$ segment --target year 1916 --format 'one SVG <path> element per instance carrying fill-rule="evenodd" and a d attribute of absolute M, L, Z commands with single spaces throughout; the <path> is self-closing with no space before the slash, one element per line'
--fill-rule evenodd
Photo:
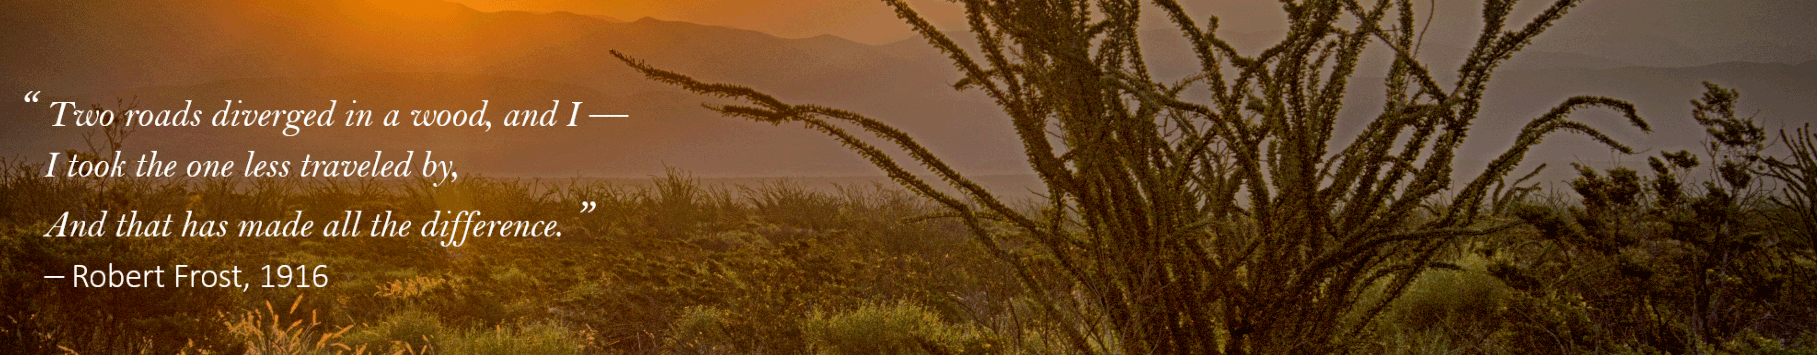
<path fill-rule="evenodd" d="M 321 287 L 327 287 L 330 277 L 324 271 L 327 265 L 315 265 L 311 267 L 304 265 L 267 265 L 261 268 L 265 273 L 265 281 L 262 287 L 294 287 L 298 288 Z"/>

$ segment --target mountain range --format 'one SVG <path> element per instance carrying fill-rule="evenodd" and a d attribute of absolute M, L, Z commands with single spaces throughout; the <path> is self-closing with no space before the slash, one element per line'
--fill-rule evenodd
<path fill-rule="evenodd" d="M 275 157 L 306 154 L 356 157 L 377 150 L 435 150 L 469 171 L 502 176 L 644 176 L 671 166 L 707 176 L 845 176 L 877 174 L 876 170 L 815 131 L 720 117 L 698 105 L 718 102 L 644 79 L 608 54 L 611 49 L 702 80 L 747 85 L 799 103 L 818 103 L 868 114 L 902 128 L 964 170 L 995 174 L 1024 172 L 1018 145 L 995 105 L 973 92 L 954 92 L 949 85 L 959 77 L 942 56 L 917 38 L 874 46 L 831 36 L 787 39 L 747 30 L 645 18 L 629 21 L 570 13 L 482 12 L 440 0 L 198 1 L 73 2 L 28 0 L 0 3 L 0 47 L 11 53 L 0 58 L 4 93 L 43 92 L 43 102 L 68 101 L 112 107 L 123 100 L 153 110 L 182 108 L 186 99 L 205 112 L 237 99 L 236 109 L 325 108 L 332 99 L 341 110 L 477 109 L 486 99 L 489 115 L 503 116 L 508 110 L 549 109 L 552 100 L 585 102 L 584 114 L 625 114 L 629 118 L 585 118 L 580 127 L 495 128 L 491 131 L 379 127 L 307 129 L 293 138 L 264 127 L 216 129 L 146 128 L 134 133 L 125 148 L 196 158 L 243 158 L 247 149 Z M 1520 125 L 1570 95 L 1595 94 L 1631 100 L 1656 129 L 1643 135 L 1605 113 L 1586 112 L 1580 118 L 1639 148 L 1693 149 L 1702 132 L 1689 118 L 1690 104 L 1707 80 L 1740 89 L 1743 109 L 1771 128 L 1797 126 L 1817 118 L 1817 56 L 1797 50 L 1757 44 L 1763 63 L 1709 62 L 1715 56 L 1689 49 L 1682 57 L 1657 52 L 1677 47 L 1637 43 L 1634 49 L 1576 48 L 1544 41 L 1507 64 L 1491 92 L 1471 155 L 1483 157 L 1506 145 Z M 51 127 L 49 105 L 10 100 L 0 104 L 0 155 L 42 160 L 48 152 L 80 147 L 83 127 Z M 1147 50 L 1158 75 L 1183 75 L 1193 65 L 1184 43 L 1164 29 L 1152 29 Z M 1555 138 L 1531 156 L 1550 163 L 1619 161 L 1584 138 Z M 1422 57 L 1436 64 L 1456 63 L 1464 47 L 1434 42 L 1422 49 Z M 1223 34 L 1240 48 L 1258 48 L 1281 35 L 1273 32 Z M 1379 101 L 1379 80 L 1358 78 L 1352 100 Z M 1366 56 L 1363 73 L 1387 65 L 1380 53 Z M 1352 104 L 1348 117 L 1367 117 L 1371 104 Z"/>

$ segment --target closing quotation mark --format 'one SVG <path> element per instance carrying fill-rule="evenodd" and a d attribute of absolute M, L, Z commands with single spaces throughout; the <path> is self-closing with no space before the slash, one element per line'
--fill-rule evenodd
<path fill-rule="evenodd" d="M 597 203 L 593 201 L 581 201 L 582 208 L 581 213 L 589 213 L 594 211 L 597 207 Z"/>
<path fill-rule="evenodd" d="M 38 96 L 42 91 L 29 91 L 24 97 L 24 101 L 30 103 L 34 103 L 39 101 Z"/>

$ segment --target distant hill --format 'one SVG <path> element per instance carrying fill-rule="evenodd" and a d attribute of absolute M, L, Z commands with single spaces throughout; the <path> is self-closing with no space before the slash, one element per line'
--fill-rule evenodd
<path fill-rule="evenodd" d="M 592 17 L 604 20 L 608 22 L 616 23 L 620 23 L 625 22 L 624 20 L 617 18 L 601 14 L 586 14 L 585 16 Z"/>
<path fill-rule="evenodd" d="M 627 22 L 569 13 L 483 12 L 436 0 L 223 1 L 68 2 L 28 0 L 0 4 L 0 45 L 22 55 L 0 56 L 4 93 L 44 91 L 44 99 L 107 103 L 136 97 L 142 108 L 176 109 L 188 98 L 206 112 L 227 99 L 245 100 L 247 106 L 313 108 L 341 99 L 341 107 L 417 109 L 473 109 L 486 98 L 495 121 L 510 109 L 548 109 L 551 100 L 584 101 L 588 112 L 630 114 L 630 119 L 590 119 L 580 128 L 494 129 L 493 133 L 404 129 L 307 129 L 300 137 L 282 137 L 267 129 L 145 129 L 133 137 L 127 149 L 233 156 L 251 148 L 272 154 L 370 154 L 370 150 L 435 150 L 459 155 L 467 170 L 499 175 L 636 177 L 659 172 L 665 164 L 708 176 L 836 176 L 877 174 L 876 170 L 816 132 L 719 117 L 698 105 L 714 101 L 643 79 L 608 55 L 611 49 L 705 80 L 742 84 L 805 103 L 818 103 L 868 114 L 903 128 L 965 170 L 996 174 L 1024 172 L 1020 149 L 994 105 L 977 94 L 951 91 L 956 72 L 920 38 L 884 45 L 868 45 L 830 36 L 788 40 L 753 31 L 645 18 Z M 1600 94 L 1634 101 L 1657 132 L 1641 136 L 1604 113 L 1586 112 L 1579 118 L 1641 148 L 1690 149 L 1701 132 L 1688 118 L 1688 101 L 1702 92 L 1698 82 L 1709 80 L 1742 90 L 1744 112 L 1757 112 L 1770 129 L 1813 121 L 1817 99 L 1817 61 L 1795 65 L 1730 63 L 1677 68 L 1637 67 L 1651 62 L 1539 48 L 1522 54 L 1504 68 L 1491 91 L 1485 119 L 1473 136 L 1483 138 L 1465 152 L 1479 158 L 1500 151 L 1519 126 L 1571 94 Z M 79 146 L 80 129 L 46 127 L 44 105 L 0 100 L 1 155 L 42 159 L 46 152 Z M 1179 75 L 1197 65 L 1172 31 L 1152 30 L 1147 51 L 1157 73 Z M 1611 156 L 1584 139 L 1559 136 L 1533 154 L 1537 162 L 1603 161 Z M 1367 55 L 1346 115 L 1365 118 L 1380 100 L 1379 79 L 1364 79 L 1388 62 L 1380 52 Z M 1431 43 L 1421 55 L 1437 65 L 1461 61 L 1463 48 Z M 1241 47 L 1257 47 L 1279 35 L 1264 32 L 1226 35 Z"/>

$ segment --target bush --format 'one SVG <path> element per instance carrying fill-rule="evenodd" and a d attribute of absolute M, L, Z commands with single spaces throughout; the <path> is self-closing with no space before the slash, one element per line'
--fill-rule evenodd
<path fill-rule="evenodd" d="M 444 354 L 488 355 L 536 355 L 579 354 L 584 346 L 584 340 L 568 329 L 555 323 L 539 322 L 510 327 L 497 326 L 489 330 L 482 330 L 446 335 L 435 339 L 433 348 Z"/>
<path fill-rule="evenodd" d="M 1410 286 L 1410 290 L 1396 304 L 1395 317 L 1401 324 L 1417 330 L 1428 330 L 1441 326 L 1451 327 L 1453 331 L 1466 331 L 1470 328 L 1493 328 L 1501 316 L 1500 311 L 1506 307 L 1509 289 L 1497 279 L 1481 269 L 1481 265 L 1472 265 L 1466 269 L 1436 271 L 1424 275 Z M 1482 264 L 1479 259 L 1470 259 L 1478 264 Z"/>
<path fill-rule="evenodd" d="M 1602 172 L 1579 165 L 1580 177 L 1570 183 L 1582 203 L 1520 208 L 1514 213 L 1534 227 L 1531 234 L 1510 237 L 1490 273 L 1517 289 L 1509 312 L 1515 320 L 1513 345 L 1557 343 L 1543 350 L 1574 349 L 1605 352 L 1620 348 L 1657 350 L 1676 353 L 1703 352 L 1718 348 L 1759 349 L 1810 333 L 1811 292 L 1796 281 L 1814 272 L 1795 239 L 1773 231 L 1776 206 L 1765 202 L 1756 174 L 1762 171 L 1763 156 L 1767 136 L 1751 119 L 1734 116 L 1737 92 L 1706 83 L 1707 93 L 1694 104 L 1693 118 L 1708 131 L 1704 155 L 1687 151 L 1665 152 L 1648 160 L 1652 176 L 1619 166 Z M 1698 184 L 1686 184 L 1689 178 L 1705 174 L 1711 178 Z"/>
<path fill-rule="evenodd" d="M 685 309 L 676 319 L 670 329 L 671 340 L 670 347 L 678 353 L 709 354 L 723 354 L 732 353 L 737 346 L 732 336 L 727 312 L 713 307 L 696 306 Z"/>
<path fill-rule="evenodd" d="M 328 329 L 316 319 L 316 313 L 311 311 L 308 319 L 286 322 L 285 316 L 300 317 L 296 312 L 303 299 L 300 295 L 283 314 L 277 313 L 270 303 L 266 301 L 264 310 L 253 310 L 236 319 L 227 322 L 228 333 L 238 338 L 244 346 L 244 353 L 250 355 L 297 355 L 340 354 L 350 352 L 355 349 L 340 342 L 341 337 L 352 327 L 343 327 L 339 329 Z"/>
<path fill-rule="evenodd" d="M 432 337 L 446 332 L 442 323 L 436 315 L 416 310 L 407 310 L 388 315 L 382 322 L 358 329 L 346 338 L 346 343 L 364 347 L 377 353 L 388 353 L 409 349 L 420 349 L 428 345 Z"/>
<path fill-rule="evenodd" d="M 867 304 L 848 312 L 833 314 L 817 311 L 812 313 L 802 326 L 811 348 L 817 354 L 983 354 L 1000 352 L 1001 347 L 974 327 L 946 323 L 936 314 L 921 306 L 905 302 L 889 304 Z"/>

